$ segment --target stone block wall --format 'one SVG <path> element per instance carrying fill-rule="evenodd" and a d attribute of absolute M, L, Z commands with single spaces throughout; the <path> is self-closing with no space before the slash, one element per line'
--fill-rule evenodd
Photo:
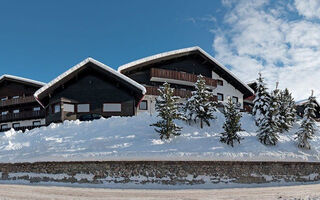
<path fill-rule="evenodd" d="M 80 184 L 106 187 L 110 186 L 122 188 L 122 186 L 131 187 L 138 187 L 142 185 L 146 185 L 158 187 L 165 186 L 178 186 L 200 187 L 204 186 L 208 188 L 224 185 L 224 186 L 238 184 L 286 184 L 294 182 L 299 182 L 303 183 L 320 181 L 320 163 L 296 162 L 239 162 L 207 161 L 115 161 L 107 161 L 103 162 L 46 162 L 30 163 L 0 164 L 0 183 L 34 183 L 57 184 Z"/>

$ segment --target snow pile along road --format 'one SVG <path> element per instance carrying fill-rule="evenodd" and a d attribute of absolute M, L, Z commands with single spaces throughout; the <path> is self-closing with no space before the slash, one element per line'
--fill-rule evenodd
<path fill-rule="evenodd" d="M 52 124 L 47 127 L 38 128 L 24 133 L 12 130 L 4 133 L 0 133 L 0 162 L 4 163 L 11 162 L 61 161 L 124 160 L 199 160 L 207 161 L 214 160 L 269 161 L 320 161 L 320 135 L 319 130 L 311 142 L 312 150 L 302 150 L 297 147 L 294 138 L 299 125 L 297 124 L 287 133 L 281 134 L 279 142 L 276 146 L 266 146 L 260 143 L 256 136 L 256 132 L 257 128 L 254 123 L 252 115 L 247 114 L 243 114 L 241 123 L 244 130 L 240 135 L 244 138 L 240 144 L 236 144 L 233 148 L 219 141 L 220 134 L 223 130 L 224 116 L 220 113 L 216 113 L 217 119 L 211 122 L 211 127 L 205 127 L 203 130 L 195 126 L 189 126 L 183 122 L 178 122 L 179 125 L 183 126 L 182 134 L 168 141 L 162 141 L 154 130 L 154 127 L 148 126 L 158 120 L 156 117 L 152 117 L 146 114 L 133 117 L 113 117 L 109 119 L 103 119 L 90 122 L 68 121 L 61 124 Z"/>

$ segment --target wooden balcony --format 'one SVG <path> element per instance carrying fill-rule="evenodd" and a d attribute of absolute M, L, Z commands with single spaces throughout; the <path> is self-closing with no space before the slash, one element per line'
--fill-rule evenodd
<path fill-rule="evenodd" d="M 177 96 L 178 96 L 182 98 L 186 98 L 191 97 L 192 94 L 190 93 L 193 91 L 187 90 L 175 89 L 174 91 L 174 95 Z M 145 94 L 148 95 L 152 95 L 159 96 L 160 94 L 159 90 L 158 92 L 158 87 L 148 86 L 146 86 L 147 93 Z M 212 101 L 216 101 L 217 102 L 218 100 L 216 95 L 215 95 L 212 100 Z"/>
<path fill-rule="evenodd" d="M 197 75 L 192 74 L 184 72 L 175 71 L 171 70 L 167 70 L 155 68 L 151 68 L 150 72 L 150 76 L 151 80 L 156 78 L 160 79 L 167 80 L 168 83 L 173 83 L 192 86 L 197 80 Z M 206 77 L 204 77 L 207 86 L 210 86 L 216 88 L 217 86 L 217 80 Z"/>
<path fill-rule="evenodd" d="M 45 116 L 45 111 L 43 110 L 39 110 L 41 111 L 23 111 L 19 113 L 9 113 L 5 115 L 0 115 L 0 122 L 8 122 L 20 120 L 36 119 L 40 118 L 44 118 Z"/>
<path fill-rule="evenodd" d="M 0 107 L 10 106 L 13 105 L 22 104 L 36 102 L 35 98 L 32 96 L 29 96 L 25 97 L 21 97 L 14 99 L 2 100 L 0 100 Z"/>

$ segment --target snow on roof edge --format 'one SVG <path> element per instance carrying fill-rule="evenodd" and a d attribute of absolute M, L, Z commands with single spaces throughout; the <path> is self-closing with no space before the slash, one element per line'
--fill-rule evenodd
<path fill-rule="evenodd" d="M 21 81 L 25 82 L 30 83 L 41 86 L 44 86 L 46 83 L 30 79 L 16 76 L 7 74 L 5 74 L 0 77 L 0 81 L 4 79 L 5 78 L 7 78 Z"/>
<path fill-rule="evenodd" d="M 240 83 L 246 87 L 253 95 L 254 93 L 254 91 L 245 83 L 238 78 L 227 68 L 219 62 L 209 54 L 203 50 L 203 49 L 198 46 L 193 46 L 195 47 L 190 47 L 176 50 L 165 52 L 157 54 L 140 59 L 137 60 L 123 65 L 118 67 L 118 72 L 120 72 L 123 70 L 128 69 L 136 65 L 140 64 L 157 59 L 173 55 L 178 54 L 180 54 L 197 50 L 199 51 L 207 57 L 214 62 L 220 67 L 228 73 Z"/>
<path fill-rule="evenodd" d="M 86 64 L 89 62 L 91 62 L 98 66 L 99 67 L 115 75 L 124 80 L 132 85 L 133 85 L 141 90 L 143 95 L 146 93 L 146 88 L 140 84 L 126 76 L 108 66 L 90 57 L 87 58 L 71 68 L 60 75 L 38 90 L 34 93 L 34 97 L 38 98 L 38 96 L 48 89 L 50 88 L 57 83 L 73 72 L 81 68 Z"/>

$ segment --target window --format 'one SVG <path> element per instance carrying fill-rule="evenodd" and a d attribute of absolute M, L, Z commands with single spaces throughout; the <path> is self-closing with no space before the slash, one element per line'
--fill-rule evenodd
<path fill-rule="evenodd" d="M 77 112 L 90 112 L 90 104 L 78 104 L 77 107 Z"/>
<path fill-rule="evenodd" d="M 148 108 L 148 101 L 146 100 L 142 100 L 139 105 L 139 110 L 147 110 Z"/>
<path fill-rule="evenodd" d="M 20 123 L 13 123 L 12 126 L 14 128 L 16 128 L 20 127 Z"/>
<path fill-rule="evenodd" d="M 33 126 L 40 126 L 41 124 L 41 122 L 39 121 L 33 121 Z"/>
<path fill-rule="evenodd" d="M 55 106 L 54 104 L 54 113 L 59 113 L 61 111 L 61 107 L 60 104 L 56 104 Z"/>
<path fill-rule="evenodd" d="M 19 109 L 15 109 L 17 110 L 13 110 L 14 115 L 15 114 L 18 114 L 20 112 Z"/>
<path fill-rule="evenodd" d="M 121 104 L 119 103 L 107 103 L 103 104 L 103 112 L 121 112 Z"/>
<path fill-rule="evenodd" d="M 1 101 L 5 101 L 8 100 L 8 97 L 3 97 L 5 98 L 1 98 Z"/>
<path fill-rule="evenodd" d="M 34 106 L 33 111 L 40 111 L 40 107 L 35 107 Z"/>
<path fill-rule="evenodd" d="M 8 113 L 8 111 L 4 111 L 0 114 L 3 115 L 7 115 Z"/>
<path fill-rule="evenodd" d="M 63 111 L 68 112 L 74 112 L 75 109 L 73 104 L 65 104 L 67 103 L 63 104 Z"/>
<path fill-rule="evenodd" d="M 1 127 L 1 129 L 8 129 L 9 128 L 8 124 L 2 124 Z"/>
<path fill-rule="evenodd" d="M 224 95 L 220 93 L 217 93 L 218 102 L 219 101 L 224 101 Z"/>
<path fill-rule="evenodd" d="M 223 86 L 223 81 L 221 80 L 217 80 L 217 85 Z"/>
<path fill-rule="evenodd" d="M 232 99 L 233 104 L 234 103 L 238 103 L 238 97 L 233 96 Z"/>
<path fill-rule="evenodd" d="M 18 96 L 13 96 L 12 99 L 18 99 L 20 97 Z"/>

